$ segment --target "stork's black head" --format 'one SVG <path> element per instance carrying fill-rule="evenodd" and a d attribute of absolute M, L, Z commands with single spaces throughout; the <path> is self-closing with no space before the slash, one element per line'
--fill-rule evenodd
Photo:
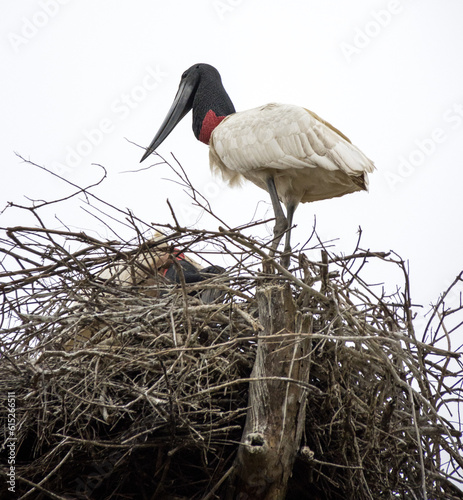
<path fill-rule="evenodd" d="M 222 84 L 220 74 L 213 66 L 206 64 L 195 64 L 183 73 L 178 90 L 173 103 L 165 119 L 155 137 L 140 161 L 145 159 L 160 145 L 173 129 L 188 112 L 193 108 L 193 130 L 197 139 L 208 144 L 211 133 L 224 117 L 236 111 Z"/>

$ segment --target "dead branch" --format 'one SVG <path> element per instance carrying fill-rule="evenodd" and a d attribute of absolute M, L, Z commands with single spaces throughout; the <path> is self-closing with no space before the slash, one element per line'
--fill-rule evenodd
<path fill-rule="evenodd" d="M 273 261 L 274 274 L 262 272 L 269 248 L 249 235 L 259 222 L 232 229 L 218 219 L 218 231 L 182 227 L 172 205 L 173 224 L 149 224 L 129 212 L 111 206 L 86 189 L 72 185 L 73 193 L 85 196 L 85 208 L 117 234 L 117 221 L 131 229 L 132 239 L 103 240 L 78 231 L 49 229 L 41 214 L 46 201 L 18 209 L 34 214 L 38 227 L 18 224 L 13 228 L 3 228 L 0 245 L 1 340 L 0 351 L 0 384 L 3 396 L 2 415 L 6 410 L 5 395 L 14 393 L 16 404 L 16 491 L 25 498 L 189 498 L 376 499 L 380 498 L 463 499 L 462 385 L 463 371 L 461 339 L 463 274 L 459 274 L 420 323 L 412 301 L 406 264 L 398 255 L 357 248 L 347 256 L 339 256 L 317 239 L 317 252 L 309 248 L 294 256 L 291 273 Z M 178 249 L 204 265 L 221 264 L 227 271 L 195 283 L 167 281 L 153 264 L 160 249 Z M 390 293 L 384 285 L 372 285 L 370 267 L 402 271 L 403 281 Z M 212 289 L 218 292 L 216 301 L 204 304 L 201 293 Z M 6 424 L 0 428 L 3 452 L 11 441 Z M 212 209 L 195 190 L 191 200 L 213 213 Z M 194 189 L 181 168 L 181 181 L 186 189 Z M 0 496 L 7 495 L 6 480 L 0 485 Z M 155 231 L 163 232 L 164 237 L 153 241 Z M 5 479 L 7 469 L 3 464 L 0 470 Z"/>

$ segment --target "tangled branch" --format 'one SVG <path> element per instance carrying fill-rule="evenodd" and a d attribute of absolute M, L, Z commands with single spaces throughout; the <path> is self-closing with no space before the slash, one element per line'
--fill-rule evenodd
<path fill-rule="evenodd" d="M 46 203 L 21 208 L 33 213 L 39 225 L 3 228 L 0 290 L 2 297 L 0 376 L 1 394 L 16 394 L 17 486 L 23 498 L 191 498 L 225 498 L 246 415 L 248 387 L 261 327 L 256 309 L 256 290 L 269 284 L 289 283 L 299 316 L 311 315 L 312 324 L 309 380 L 285 382 L 302 384 L 308 393 L 303 444 L 294 467 L 287 498 L 366 499 L 391 498 L 463 499 L 462 383 L 463 369 L 458 333 L 463 323 L 462 272 L 442 295 L 418 327 L 416 308 L 411 301 L 406 263 L 396 255 L 362 250 L 359 245 L 349 256 L 336 255 L 313 237 L 314 247 L 294 254 L 290 271 L 271 261 L 275 273 L 262 272 L 269 252 L 265 244 L 248 235 L 257 223 L 233 229 L 220 220 L 217 231 L 181 227 L 171 206 L 174 224 L 151 225 L 124 211 L 124 224 L 132 229 L 132 240 L 104 240 L 79 231 L 48 229 L 40 214 Z M 179 251 L 200 263 L 225 265 L 227 271 L 195 283 L 169 281 L 160 270 L 156 260 L 160 252 L 172 255 Z M 402 272 L 404 282 L 391 294 L 381 285 L 368 284 L 368 269 L 375 264 Z M 89 188 L 75 192 L 86 197 L 86 207 L 109 225 L 122 211 L 95 197 Z M 194 203 L 213 214 L 180 169 L 178 178 L 191 192 Z M 205 290 L 214 290 L 216 299 L 208 303 L 203 300 Z M 3 448 L 8 444 L 7 427 L 1 427 Z M 152 237 L 157 230 L 163 237 Z M 6 492 L 4 480 L 0 492 Z"/>

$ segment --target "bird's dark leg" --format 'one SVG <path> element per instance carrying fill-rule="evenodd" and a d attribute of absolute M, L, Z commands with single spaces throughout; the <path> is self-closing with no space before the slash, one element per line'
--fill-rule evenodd
<path fill-rule="evenodd" d="M 281 205 L 279 200 L 276 188 L 273 177 L 269 177 L 267 180 L 267 186 L 271 199 L 275 217 L 276 221 L 275 220 L 274 232 L 273 234 L 274 238 L 271 245 L 270 257 L 273 258 L 284 233 L 288 228 L 288 221 L 284 213 Z"/>
<path fill-rule="evenodd" d="M 298 205 L 293 202 L 287 204 L 287 220 L 288 228 L 286 234 L 285 241 L 284 254 L 285 254 L 282 258 L 282 265 L 287 268 L 289 268 L 291 247 L 290 242 L 291 231 L 293 218 L 294 213 L 297 206 Z"/>

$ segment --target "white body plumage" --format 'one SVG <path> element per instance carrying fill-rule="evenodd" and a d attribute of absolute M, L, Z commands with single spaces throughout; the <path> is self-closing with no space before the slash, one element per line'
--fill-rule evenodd
<path fill-rule="evenodd" d="M 232 185 L 239 183 L 244 178 L 267 190 L 266 178 L 273 177 L 279 198 L 287 205 L 320 200 L 341 196 L 348 193 L 368 189 L 368 181 L 367 174 L 374 170 L 374 164 L 338 130 L 312 112 L 302 107 L 291 105 L 271 103 L 260 107 L 229 115 L 213 130 L 210 141 L 210 164 L 213 171 L 220 174 L 224 180 Z"/>

